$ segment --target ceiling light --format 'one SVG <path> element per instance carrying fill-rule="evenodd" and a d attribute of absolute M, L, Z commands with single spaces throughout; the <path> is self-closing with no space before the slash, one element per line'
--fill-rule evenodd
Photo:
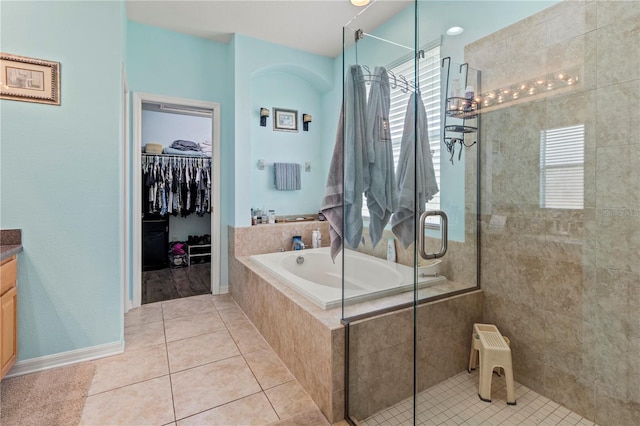
<path fill-rule="evenodd" d="M 358 7 L 366 6 L 369 2 L 371 0 L 350 0 L 351 4 L 355 6 L 360 6 Z"/>
<path fill-rule="evenodd" d="M 462 33 L 463 33 L 464 30 L 465 29 L 459 26 L 453 26 L 446 30 L 446 34 L 452 36 L 458 35 Z"/>

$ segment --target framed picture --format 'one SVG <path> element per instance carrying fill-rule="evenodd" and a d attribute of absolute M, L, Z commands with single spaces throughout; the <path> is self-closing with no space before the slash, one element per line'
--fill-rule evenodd
<path fill-rule="evenodd" d="M 0 99 L 6 99 L 49 104 L 60 105 L 60 63 L 25 57 L 0 52 Z"/>
<path fill-rule="evenodd" d="M 273 120 L 274 130 L 283 131 L 298 132 L 298 113 L 296 110 L 292 110 L 277 108 L 273 107 L 273 114 L 274 118 Z"/>

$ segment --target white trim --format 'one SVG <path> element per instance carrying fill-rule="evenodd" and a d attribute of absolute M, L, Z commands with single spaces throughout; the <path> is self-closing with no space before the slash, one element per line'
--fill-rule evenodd
<path fill-rule="evenodd" d="M 212 203 L 211 226 L 212 244 L 211 273 L 211 294 L 220 294 L 221 269 L 220 271 L 221 260 L 220 193 L 221 189 L 220 180 L 221 176 L 220 169 L 220 128 L 221 122 L 220 103 L 178 98 L 142 93 L 133 93 L 133 164 L 134 170 L 131 177 L 133 194 L 133 221 L 132 225 L 133 241 L 132 248 L 133 254 L 131 267 L 134 272 L 133 277 L 133 308 L 141 306 L 141 275 L 136 272 L 141 270 L 142 263 L 141 256 L 141 222 L 139 215 L 135 212 L 141 212 L 141 174 L 137 172 L 137 166 L 141 164 L 142 140 L 142 102 L 163 103 L 180 106 L 210 110 L 213 112 L 212 117 Z"/>
<path fill-rule="evenodd" d="M 110 343 L 49 355 L 39 357 L 16 362 L 7 375 L 6 378 L 14 377 L 77 363 L 119 354 L 123 353 L 125 348 L 124 341 Z"/>
<path fill-rule="evenodd" d="M 129 201 L 130 192 L 128 184 L 130 180 L 130 172 L 129 168 L 130 160 L 129 152 L 130 140 L 129 136 L 130 130 L 130 101 L 129 88 L 126 76 L 126 70 L 124 62 L 122 65 L 122 75 L 123 105 L 122 114 L 123 118 L 122 129 L 123 133 L 122 146 L 122 168 L 123 172 L 122 187 L 122 195 L 121 228 L 123 231 L 121 238 L 122 255 L 121 260 L 122 263 L 121 272 L 123 307 L 123 314 L 127 312 L 131 307 L 132 303 L 129 297 L 129 279 L 131 266 L 129 261 L 130 251 L 129 239 L 130 229 L 129 213 L 131 208 Z"/>

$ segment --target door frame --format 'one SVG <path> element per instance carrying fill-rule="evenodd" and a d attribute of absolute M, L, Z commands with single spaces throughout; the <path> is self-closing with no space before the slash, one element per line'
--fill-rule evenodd
<path fill-rule="evenodd" d="M 133 309 L 141 305 L 142 285 L 141 273 L 142 267 L 142 224 L 141 215 L 142 207 L 141 174 L 140 167 L 142 159 L 142 103 L 149 103 L 170 104 L 188 109 L 192 108 L 212 110 L 212 133 L 211 137 L 212 145 L 212 165 L 211 178 L 212 182 L 211 197 L 212 204 L 211 223 L 212 252 L 211 257 L 211 294 L 220 294 L 221 271 L 220 267 L 221 263 L 220 190 L 221 192 L 220 177 L 220 103 L 171 97 L 145 93 L 133 92 L 133 113 L 132 170 L 130 182 L 132 190 L 132 207 L 133 211 L 132 230 L 132 261 L 131 266 L 133 271 L 132 284 L 133 291 L 132 304 Z"/>

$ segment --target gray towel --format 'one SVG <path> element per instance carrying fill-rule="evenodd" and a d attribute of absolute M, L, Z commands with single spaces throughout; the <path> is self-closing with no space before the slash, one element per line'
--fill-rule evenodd
<path fill-rule="evenodd" d="M 391 219 L 392 231 L 405 249 L 417 238 L 415 225 L 419 217 L 426 208 L 425 204 L 439 191 L 436 181 L 428 135 L 428 126 L 425 108 L 421 96 L 412 93 L 407 107 L 401 144 L 401 148 L 396 176 L 398 184 L 399 206 Z M 418 209 L 414 208 L 417 200 Z"/>
<path fill-rule="evenodd" d="M 294 163 L 274 163 L 274 175 L 275 185 L 277 190 L 301 190 L 301 181 L 300 164 Z"/>
<path fill-rule="evenodd" d="M 375 77 L 372 82 L 367 106 L 366 129 L 366 145 L 368 154 L 370 183 L 368 189 L 365 193 L 367 201 L 367 206 L 370 214 L 369 229 L 372 244 L 375 247 L 382 237 L 382 233 L 392 214 L 397 209 L 397 200 L 392 141 L 389 124 L 390 100 L 390 90 L 387 70 L 383 67 L 376 67 L 374 71 Z"/>
<path fill-rule="evenodd" d="M 337 135 L 321 210 L 329 222 L 331 241 L 331 255 L 334 260 L 343 245 L 343 238 L 351 248 L 356 248 L 361 243 L 363 226 L 362 217 L 362 196 L 368 187 L 369 181 L 367 154 L 365 144 L 365 126 L 366 90 L 361 67 L 357 65 L 352 65 L 346 78 L 343 103 L 340 116 Z"/>
<path fill-rule="evenodd" d="M 343 225 L 343 163 L 344 159 L 343 142 L 344 108 L 341 110 L 335 144 L 329 171 L 324 197 L 322 203 L 321 210 L 328 222 L 331 242 L 330 249 L 333 261 L 343 246 L 343 235 L 342 231 Z"/>

